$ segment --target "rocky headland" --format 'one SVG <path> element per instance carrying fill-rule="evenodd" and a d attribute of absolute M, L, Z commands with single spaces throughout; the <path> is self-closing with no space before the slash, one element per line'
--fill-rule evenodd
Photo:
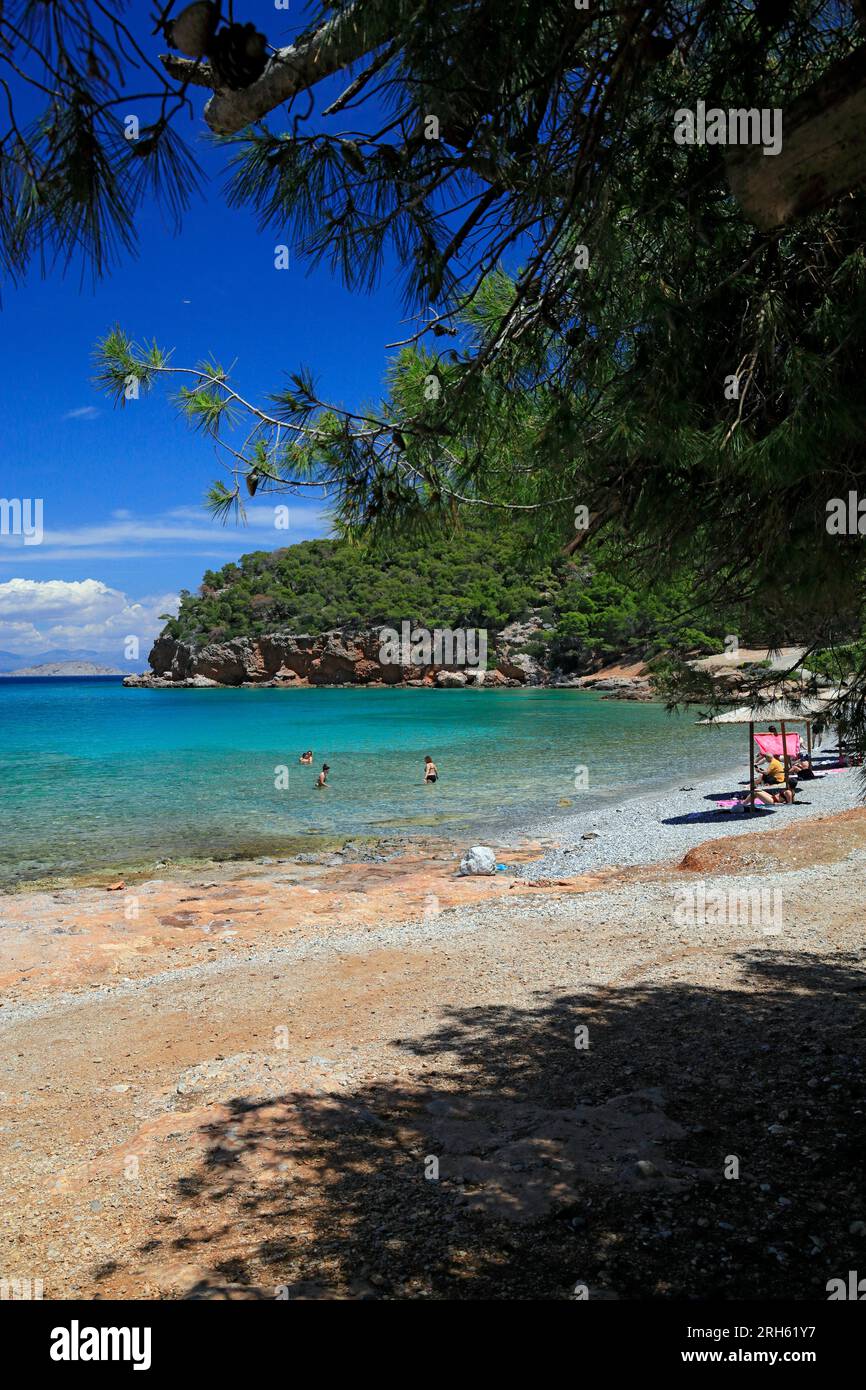
<path fill-rule="evenodd" d="M 163 688 L 334 686 L 358 685 L 442 688 L 483 687 L 516 688 L 530 686 L 593 688 L 622 698 L 652 699 L 652 689 L 642 664 L 609 668 L 584 677 L 547 669 L 536 657 L 520 649 L 524 635 L 515 623 L 513 633 L 506 628 L 492 652 L 486 669 L 434 664 L 395 664 L 382 658 L 381 628 L 351 633 L 337 629 L 317 635 L 280 633 L 197 644 L 163 635 L 157 638 L 149 654 L 150 672 L 128 676 L 123 683 L 131 687 Z"/>

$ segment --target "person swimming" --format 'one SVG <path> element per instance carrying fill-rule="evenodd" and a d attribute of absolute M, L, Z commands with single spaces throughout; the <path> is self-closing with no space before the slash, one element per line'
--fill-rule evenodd
<path fill-rule="evenodd" d="M 302 764 L 308 765 L 312 764 L 313 758 L 313 750 L 308 750 L 300 756 L 298 761 Z"/>
<path fill-rule="evenodd" d="M 330 770 L 329 765 L 324 763 L 316 781 L 316 788 L 321 788 L 327 786 L 327 776 Z"/>
<path fill-rule="evenodd" d="M 424 781 L 425 785 L 435 783 L 438 778 L 438 770 L 430 755 L 425 755 L 425 760 Z"/>

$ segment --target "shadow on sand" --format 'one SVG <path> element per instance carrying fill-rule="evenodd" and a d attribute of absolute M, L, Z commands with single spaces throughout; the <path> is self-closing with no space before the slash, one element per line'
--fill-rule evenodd
<path fill-rule="evenodd" d="M 594 1298 L 826 1298 L 826 1280 L 863 1265 L 863 1237 L 848 1230 L 864 1213 L 862 1188 L 866 1142 L 862 1064 L 866 954 L 825 958 L 759 947 L 737 956 L 741 989 L 631 983 L 538 999 L 533 1008 L 496 1007 L 456 1010 L 433 1031 L 390 1042 L 401 1077 L 335 1093 L 290 1092 L 273 1099 L 237 1096 L 208 1129 L 205 1159 L 179 1180 L 171 1204 L 135 1261 L 143 1277 L 150 1262 L 185 1256 L 207 1273 L 181 1292 L 188 1297 L 567 1299 L 584 1283 Z M 589 1047 L 577 1047 L 575 1029 L 586 1025 Z M 739 1178 L 724 1177 L 732 1156 L 739 1160 Z"/>

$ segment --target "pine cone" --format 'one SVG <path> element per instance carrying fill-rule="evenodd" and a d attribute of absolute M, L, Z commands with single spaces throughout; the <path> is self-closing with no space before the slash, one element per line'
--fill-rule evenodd
<path fill-rule="evenodd" d="M 213 0 L 193 0 L 176 18 L 165 24 L 165 33 L 168 44 L 189 57 L 196 58 L 206 56 L 209 52 L 218 21 L 218 10 Z"/>
<path fill-rule="evenodd" d="M 264 71 L 267 61 L 266 49 L 267 41 L 264 35 L 257 31 L 252 23 L 241 24 L 235 23 L 224 27 L 215 37 L 210 54 L 211 65 L 219 85 L 234 90 L 242 89 L 252 84 Z"/>

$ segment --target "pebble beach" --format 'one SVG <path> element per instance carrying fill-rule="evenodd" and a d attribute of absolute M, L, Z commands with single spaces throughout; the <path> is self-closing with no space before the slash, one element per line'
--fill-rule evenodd
<path fill-rule="evenodd" d="M 530 822 L 525 833 L 533 839 L 556 844 L 520 871 L 526 878 L 555 877 L 598 869 L 608 865 L 639 865 L 679 859 L 698 843 L 739 834 L 764 834 L 817 817 L 830 815 L 859 806 L 866 786 L 859 768 L 843 768 L 800 783 L 794 804 L 745 813 L 718 811 L 715 803 L 739 794 L 749 786 L 737 769 L 660 792 L 632 796 L 613 806 Z"/>
<path fill-rule="evenodd" d="M 0 1040 L 17 1065 L 0 1093 L 0 1161 L 7 1176 L 0 1212 L 0 1261 L 11 1277 L 41 1277 L 46 1299 L 485 1299 L 824 1298 L 826 1281 L 863 1260 L 862 1144 L 866 1142 L 863 1037 L 866 955 L 862 940 L 862 871 L 866 856 L 866 810 L 858 809 L 860 772 L 850 769 L 802 787 L 801 804 L 753 816 L 715 815 L 704 808 L 737 784 L 735 774 L 544 821 L 493 845 L 506 869 L 488 877 L 460 877 L 461 844 L 406 845 L 390 857 L 359 847 L 341 854 L 202 865 L 127 882 L 0 895 Z M 756 918 L 679 918 L 673 908 L 684 887 L 738 901 L 773 885 L 783 911 L 771 931 Z M 742 1165 L 742 1182 L 725 1181 L 724 1164 L 732 1153 Z"/>

